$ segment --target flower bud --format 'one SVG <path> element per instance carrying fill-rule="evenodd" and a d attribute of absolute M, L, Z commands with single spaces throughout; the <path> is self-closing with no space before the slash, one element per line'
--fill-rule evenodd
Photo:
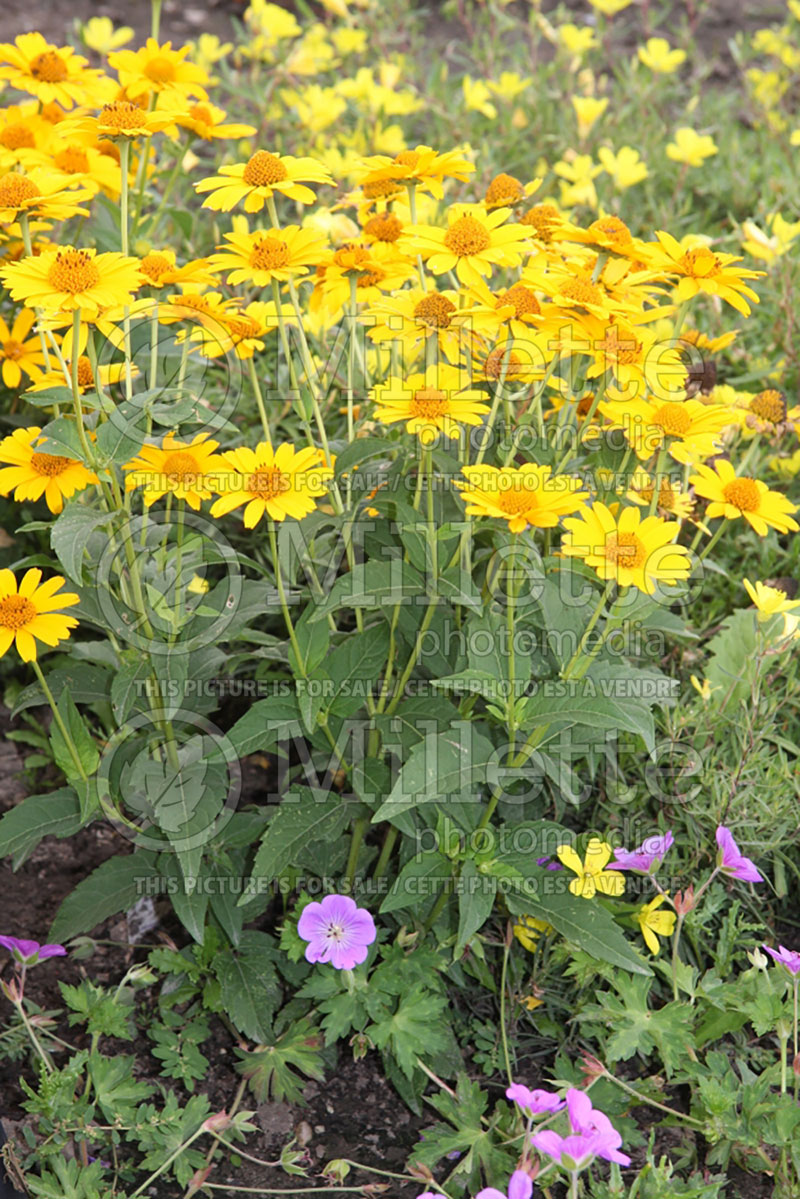
<path fill-rule="evenodd" d="M 684 892 L 679 891 L 675 893 L 674 902 L 675 911 L 679 915 L 685 915 L 693 910 L 695 906 L 694 895 L 694 889 L 692 885 L 689 885 Z"/>
<path fill-rule="evenodd" d="M 203 1124 L 203 1129 L 208 1132 L 216 1132 L 223 1131 L 231 1125 L 232 1121 L 230 1116 L 224 1110 L 218 1113 L 213 1114 L 206 1119 Z"/>

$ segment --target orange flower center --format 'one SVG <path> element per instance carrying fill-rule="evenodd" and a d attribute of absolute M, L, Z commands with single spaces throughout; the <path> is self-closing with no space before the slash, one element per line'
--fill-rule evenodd
<path fill-rule="evenodd" d="M 516 515 L 528 511 L 536 506 L 533 491 L 522 486 L 515 486 L 514 488 L 498 493 L 497 502 L 502 511 L 510 515 Z"/>
<path fill-rule="evenodd" d="M 188 481 L 190 485 L 196 482 L 201 472 L 198 462 L 194 455 L 184 450 L 179 450 L 168 455 L 163 462 L 163 474 L 167 476 L 170 482 L 177 485 L 185 485 Z"/>
<path fill-rule="evenodd" d="M 245 167 L 242 178 L 244 183 L 253 187 L 269 186 L 278 182 L 285 181 L 288 177 L 287 169 L 277 156 L 265 151 L 258 151 L 250 158 Z"/>
<path fill-rule="evenodd" d="M 530 226 L 535 230 L 535 235 L 542 241 L 549 242 L 553 239 L 554 232 L 560 223 L 560 216 L 555 206 L 550 204 L 540 204 L 533 207 L 519 218 L 519 223 Z"/>
<path fill-rule="evenodd" d="M 74 296 L 95 286 L 100 282 L 100 274 L 92 258 L 86 251 L 70 249 L 58 252 L 48 274 L 48 282 L 55 291 L 68 293 Z"/>
<path fill-rule="evenodd" d="M 291 484 L 289 478 L 275 466 L 259 468 L 248 478 L 244 490 L 265 502 L 276 498 L 290 489 Z"/>
<path fill-rule="evenodd" d="M 45 51 L 34 58 L 30 64 L 30 71 L 33 78 L 49 83 L 58 83 L 64 81 L 68 75 L 67 65 L 56 51 Z"/>
<path fill-rule="evenodd" d="M 605 556 L 607 560 L 616 565 L 629 569 L 640 569 L 647 560 L 647 550 L 635 533 L 622 533 L 613 533 L 607 536 L 605 547 Z"/>
<path fill-rule="evenodd" d="M 114 101 L 103 106 L 98 118 L 98 126 L 105 130 L 123 132 L 141 128 L 145 125 L 143 110 L 136 104 L 130 101 Z"/>
<path fill-rule="evenodd" d="M 37 474 L 51 478 L 59 475 L 75 464 L 74 460 L 66 457 L 37 452 L 33 452 L 30 462 L 30 465 Z"/>
<path fill-rule="evenodd" d="M 141 261 L 140 266 L 141 271 L 155 284 L 159 283 L 162 277 L 168 273 L 173 269 L 173 265 L 166 256 L 157 252 L 151 252 L 144 256 Z"/>
<path fill-rule="evenodd" d="M 376 286 L 382 282 L 386 276 L 386 272 L 380 267 L 373 265 L 370 270 L 359 274 L 357 281 L 357 288 L 362 289 Z"/>
<path fill-rule="evenodd" d="M 683 254 L 679 262 L 686 275 L 698 278 L 708 278 L 718 273 L 720 268 L 719 260 L 708 247 L 703 246 L 690 250 Z"/>
<path fill-rule="evenodd" d="M 79 387 L 86 388 L 94 386 L 94 377 L 90 360 L 87 355 L 81 355 L 78 360 L 77 369 L 77 378 Z"/>
<path fill-rule="evenodd" d="M 523 187 L 519 180 L 512 176 L 504 173 L 499 173 L 490 183 L 485 194 L 485 202 L 490 206 L 494 207 L 509 204 L 514 204 L 523 198 Z"/>
<path fill-rule="evenodd" d="M 478 220 L 471 216 L 466 215 L 457 219 L 450 227 L 444 238 L 444 245 L 454 254 L 459 257 L 464 257 L 480 253 L 490 247 L 490 236 L 487 230 Z"/>
<path fill-rule="evenodd" d="M 0 143 L 5 148 L 11 150 L 22 148 L 35 148 L 35 140 L 32 132 L 23 121 L 7 125 L 0 133 Z"/>
<path fill-rule="evenodd" d="M 618 218 L 613 216 L 608 216 L 592 223 L 587 231 L 592 234 L 603 238 L 619 246 L 624 246 L 632 243 L 632 236 L 626 224 Z"/>
<path fill-rule="evenodd" d="M 365 199 L 375 199 L 384 198 L 398 194 L 402 189 L 396 180 L 392 179 L 383 179 L 366 182 L 361 186 Z"/>
<path fill-rule="evenodd" d="M 668 480 L 662 480 L 659 489 L 658 505 L 661 509 L 674 512 L 676 504 L 676 494 L 673 489 Z M 651 503 L 653 494 L 653 486 L 642 486 L 638 490 L 639 495 L 647 504 Z"/>
<path fill-rule="evenodd" d="M 157 84 L 161 84 L 173 82 L 176 77 L 175 65 L 171 59 L 164 55 L 157 55 L 149 61 L 144 72 L 147 78 L 152 82 Z"/>
<path fill-rule="evenodd" d="M 521 361 L 514 351 L 507 352 L 504 346 L 498 346 L 490 352 L 485 361 L 484 368 L 487 378 L 498 381 L 502 376 L 505 369 L 505 379 L 519 378 L 523 374 Z"/>
<path fill-rule="evenodd" d="M 560 288 L 561 293 L 566 299 L 571 300 L 580 305 L 601 305 L 603 298 L 601 290 L 588 278 L 580 277 L 566 281 Z"/>
<path fill-rule="evenodd" d="M 639 361 L 642 345 L 634 339 L 626 338 L 620 340 L 618 330 L 613 327 L 606 331 L 603 346 L 606 356 L 614 360 L 618 364 L 634 364 Z"/>
<path fill-rule="evenodd" d="M 33 182 L 23 175 L 17 172 L 13 172 L 0 178 L 0 208 L 19 208 L 27 201 L 41 195 L 39 189 Z"/>
<path fill-rule="evenodd" d="M 240 315 L 228 319 L 227 323 L 232 336 L 238 340 L 240 340 L 258 335 L 259 330 L 259 323 L 250 317 L 245 315 Z"/>
<path fill-rule="evenodd" d="M 119 147 L 112 141 L 103 139 L 96 143 L 96 148 L 101 154 L 114 160 L 119 166 L 121 162 L 121 157 Z"/>
<path fill-rule="evenodd" d="M 432 388 L 425 388 L 416 391 L 410 403 L 410 409 L 412 416 L 427 419 L 439 418 L 449 412 L 449 402 L 445 392 Z"/>
<path fill-rule="evenodd" d="M 364 225 L 364 234 L 378 241 L 385 242 L 395 242 L 401 234 L 403 229 L 401 221 L 391 213 L 375 215 Z"/>
<path fill-rule="evenodd" d="M 725 501 L 743 512 L 753 512 L 758 510 L 760 506 L 760 493 L 755 480 L 747 477 L 741 477 L 733 480 L 724 486 L 723 493 Z"/>
<path fill-rule="evenodd" d="M 267 236 L 258 240 L 254 244 L 250 259 L 250 265 L 258 270 L 271 270 L 285 267 L 290 262 L 290 252 L 287 243 L 279 239 Z"/>
<path fill-rule="evenodd" d="M 528 288 L 521 284 L 515 284 L 498 299 L 498 306 L 505 306 L 510 304 L 514 306 L 514 316 L 518 319 L 530 314 L 539 314 L 541 310 L 539 303 L 534 293 Z"/>
<path fill-rule="evenodd" d="M 786 402 L 784 396 L 775 389 L 767 389 L 754 396 L 749 405 L 749 411 L 755 415 L 774 424 L 778 424 L 784 421 L 786 417 Z"/>
<path fill-rule="evenodd" d="M 586 392 L 578 402 L 576 409 L 576 414 L 579 419 L 585 419 L 589 414 L 595 399 L 595 392 Z"/>
<path fill-rule="evenodd" d="M 668 436 L 684 437 L 691 429 L 691 418 L 682 402 L 668 402 L 661 406 L 653 415 L 653 422 L 665 432 Z"/>
<path fill-rule="evenodd" d="M 2 356 L 10 360 L 15 361 L 22 357 L 24 353 L 24 345 L 20 342 L 14 339 L 10 339 L 0 346 L 0 351 L 2 351 Z"/>
<path fill-rule="evenodd" d="M 418 165 L 420 154 L 414 150 L 403 150 L 394 157 L 393 162 L 398 165 L 406 166 L 413 169 Z"/>
<path fill-rule="evenodd" d="M 23 628 L 36 618 L 38 612 L 31 600 L 26 597 L 17 595 L 12 595 L 0 600 L 0 627 L 16 632 Z"/>
<path fill-rule="evenodd" d="M 42 118 L 53 125 L 57 124 L 64 118 L 65 114 L 64 110 L 55 102 L 50 102 L 41 106 L 39 114 Z"/>
<path fill-rule="evenodd" d="M 372 270 L 374 265 L 368 250 L 353 243 L 346 243 L 334 253 L 332 261 L 334 265 L 345 271 Z"/>
<path fill-rule="evenodd" d="M 449 327 L 453 315 L 457 310 L 455 304 L 445 296 L 437 295 L 431 295 L 425 297 L 416 304 L 413 314 L 416 321 L 436 329 Z"/>
<path fill-rule="evenodd" d="M 189 110 L 189 114 L 190 118 L 206 125 L 213 125 L 213 117 L 211 111 L 207 106 L 200 104 L 193 104 Z"/>
<path fill-rule="evenodd" d="M 67 173 L 86 173 L 90 170 L 88 155 L 82 147 L 71 145 L 58 152 L 53 159 L 55 166 Z"/>
<path fill-rule="evenodd" d="M 206 313 L 210 311 L 210 307 L 208 299 L 204 296 L 188 293 L 174 298 L 173 302 L 177 308 L 186 308 L 201 313 Z"/>

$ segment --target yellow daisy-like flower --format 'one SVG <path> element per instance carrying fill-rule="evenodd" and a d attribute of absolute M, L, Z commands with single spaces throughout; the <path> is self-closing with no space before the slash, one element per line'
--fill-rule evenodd
<path fill-rule="evenodd" d="M 529 525 L 538 528 L 554 528 L 562 516 L 578 511 L 589 494 L 581 489 L 579 480 L 566 476 L 551 477 L 551 467 L 528 463 L 518 468 L 499 468 L 482 464 L 461 468 L 467 482 L 455 479 L 455 485 L 466 505 L 467 514 L 507 520 L 511 533 L 523 532 Z"/>
<path fill-rule="evenodd" d="M 377 155 L 362 160 L 362 172 L 356 181 L 368 195 L 375 186 L 387 184 L 397 188 L 404 186 L 413 186 L 430 193 L 439 199 L 443 197 L 443 179 L 452 178 L 465 182 L 475 169 L 474 165 L 460 155 L 458 151 L 438 153 L 428 146 L 419 145 L 413 149 L 402 150 L 393 157 Z"/>
<path fill-rule="evenodd" d="M 171 41 L 161 45 L 151 36 L 140 50 L 119 50 L 109 55 L 108 62 L 110 67 L 118 72 L 120 83 L 126 94 L 132 100 L 157 93 L 173 93 L 185 97 L 197 97 L 204 100 L 208 97 L 203 85 L 209 82 L 207 72 L 200 67 L 186 60 L 190 48 L 185 46 L 173 51 Z"/>
<path fill-rule="evenodd" d="M 98 98 L 104 99 L 115 85 L 100 70 L 89 68 L 87 59 L 77 54 L 72 47 L 59 47 L 50 43 L 38 32 L 17 35 L 14 44 L 0 44 L 0 80 L 5 80 L 12 88 L 33 95 L 43 104 L 55 102 L 65 109 L 89 103 Z"/>
<path fill-rule="evenodd" d="M 63 137 L 61 128 L 57 127 L 49 146 L 55 178 L 60 178 L 62 186 L 72 187 L 79 185 L 84 188 L 86 196 L 93 196 L 102 190 L 115 200 L 121 193 L 121 172 L 119 163 L 112 157 L 94 146 Z"/>
<path fill-rule="evenodd" d="M 11 326 L 0 316 L 0 363 L 3 383 L 8 387 L 14 389 L 19 388 L 23 371 L 32 380 L 40 379 L 45 362 L 39 339 L 34 337 L 26 340 L 35 320 L 35 314 L 32 310 L 23 308 L 17 314 Z"/>
<path fill-rule="evenodd" d="M 539 187 L 542 181 L 539 177 L 524 184 L 514 176 L 501 172 L 491 180 L 486 190 L 483 201 L 484 205 L 488 209 L 507 206 L 512 208 L 519 204 Z"/>
<path fill-rule="evenodd" d="M 579 557 L 595 570 L 602 580 L 613 580 L 621 587 L 633 586 L 646 593 L 654 594 L 656 583 L 672 585 L 689 576 L 691 564 L 687 547 L 672 544 L 680 529 L 680 523 L 667 521 L 655 515 L 642 518 L 638 507 L 625 507 L 615 516 L 605 504 L 596 501 L 577 517 L 568 517 L 564 523 L 568 531 L 562 539 L 561 551 L 566 557 Z"/>
<path fill-rule="evenodd" d="M 666 444 L 672 457 L 683 464 L 692 463 L 719 452 L 721 432 L 735 420 L 730 409 L 722 404 L 707 405 L 696 399 L 672 400 L 662 402 L 636 397 L 619 399 L 615 388 L 609 387 L 606 392 L 613 398 L 599 402 L 598 409 L 612 426 L 622 429 L 626 438 L 642 461 L 650 458 L 657 449 Z"/>
<path fill-rule="evenodd" d="M 742 581 L 744 587 L 758 611 L 758 622 L 766 621 L 774 615 L 789 612 L 796 608 L 800 607 L 800 600 L 790 600 L 784 590 L 758 581 L 753 584 L 745 577 Z"/>
<path fill-rule="evenodd" d="M 123 469 L 129 473 L 126 478 L 126 491 L 142 487 L 145 506 L 149 508 L 154 502 L 169 493 L 186 502 L 195 511 L 199 510 L 202 501 L 210 499 L 217 489 L 218 480 L 225 471 L 225 464 L 221 456 L 215 454 L 220 442 L 209 439 L 206 433 L 199 434 L 190 442 L 182 442 L 171 433 L 163 438 L 161 446 L 145 445 L 135 458 L 124 464 Z"/>
<path fill-rule="evenodd" d="M 428 365 L 424 373 L 416 372 L 405 378 L 391 377 L 384 383 L 372 388 L 372 398 L 377 406 L 374 412 L 375 418 L 387 424 L 405 422 L 407 432 L 418 436 L 423 445 L 430 445 L 441 434 L 448 438 L 456 438 L 462 425 L 478 426 L 489 411 L 483 392 L 465 387 L 459 369 L 444 363 Z"/>
<path fill-rule="evenodd" d="M 680 276 L 676 291 L 680 303 L 702 292 L 718 296 L 746 316 L 750 314 L 751 309 L 744 296 L 758 304 L 759 298 L 756 292 L 744 281 L 761 277 L 766 273 L 733 266 L 742 258 L 733 255 L 713 252 L 708 246 L 701 245 L 685 250 L 673 236 L 664 231 L 657 231 L 656 236 L 660 244 L 661 254 L 649 246 L 651 262 L 670 273 Z"/>
<path fill-rule="evenodd" d="M 11 224 L 23 216 L 61 220 L 77 215 L 89 216 L 88 210 L 79 206 L 81 202 L 91 198 L 93 191 L 73 188 L 72 183 L 65 180 L 63 173 L 32 167 L 30 172 L 13 171 L 0 176 L 0 224 Z"/>
<path fill-rule="evenodd" d="M 572 846 L 566 844 L 557 848 L 557 856 L 564 866 L 575 873 L 577 877 L 570 882 L 569 889 L 573 895 L 591 900 L 597 893 L 617 897 L 623 894 L 626 881 L 623 872 L 604 869 L 612 856 L 612 846 L 598 838 L 591 838 L 588 844 L 583 862 Z"/>
<path fill-rule="evenodd" d="M 798 531 L 799 526 L 792 516 L 797 510 L 797 506 L 780 493 L 769 489 L 761 480 L 745 476 L 737 476 L 733 464 L 721 458 L 715 464 L 714 469 L 703 465 L 697 466 L 697 474 L 690 477 L 690 482 L 694 487 L 697 494 L 709 500 L 707 515 L 710 519 L 719 516 L 729 519 L 745 518 L 759 536 L 766 536 L 770 526 L 781 532 Z"/>
<path fill-rule="evenodd" d="M 147 285 L 157 289 L 178 284 L 191 283 L 201 285 L 213 284 L 214 278 L 206 259 L 191 260 L 182 266 L 177 265 L 175 252 L 170 249 L 152 249 L 140 260 L 140 269 Z"/>
<path fill-rule="evenodd" d="M 436 336 L 439 348 L 451 361 L 455 361 L 469 340 L 473 331 L 491 331 L 495 324 L 482 308 L 471 306 L 459 308 L 459 295 L 455 290 L 429 291 L 415 286 L 380 298 L 371 305 L 365 315 L 369 323 L 368 337 L 377 344 L 401 342 L 406 359 L 411 359 L 431 336 Z"/>
<path fill-rule="evenodd" d="M 448 229 L 423 225 L 410 225 L 397 245 L 404 252 L 415 255 L 421 254 L 434 274 L 455 270 L 458 279 L 467 286 L 479 284 L 482 276 L 490 276 L 495 265 L 519 265 L 524 251 L 521 243 L 526 241 L 528 234 L 525 228 L 517 224 L 503 224 L 512 211 L 508 208 L 500 208 L 490 212 L 477 205 L 453 205 L 448 211 Z"/>
<path fill-rule="evenodd" d="M 35 426 L 16 430 L 0 442 L 0 494 L 7 496 L 13 489 L 15 502 L 38 501 L 43 495 L 50 511 L 55 514 L 62 512 L 64 500 L 98 481 L 98 477 L 81 463 L 68 457 L 41 452 L 35 448 L 41 440 L 41 428 Z"/>
<path fill-rule="evenodd" d="M 322 452 L 311 447 L 296 451 L 289 442 L 274 447 L 263 441 L 253 450 L 244 446 L 222 455 L 229 471 L 220 480 L 217 489 L 221 495 L 211 507 L 211 515 L 217 518 L 245 505 L 244 524 L 246 528 L 254 528 L 265 515 L 276 522 L 289 518 L 300 520 L 314 510 L 316 498 L 324 494 L 333 475 L 333 469 L 324 465 Z"/>
<path fill-rule="evenodd" d="M 220 252 L 211 255 L 208 260 L 210 269 L 216 273 L 227 272 L 227 282 L 232 285 L 244 282 L 257 287 L 266 287 L 274 279 L 282 281 L 308 273 L 308 268 L 320 262 L 324 254 L 324 243 L 315 232 L 296 225 L 291 225 L 278 229 L 273 228 L 249 233 L 225 233 L 226 246 L 220 247 Z"/>
<path fill-rule="evenodd" d="M 32 387 L 28 388 L 26 393 L 40 391 L 55 387 L 72 387 L 71 360 L 66 353 L 62 342 L 62 356 L 64 360 L 64 368 L 59 364 L 36 380 Z M 85 354 L 79 354 L 77 366 L 77 384 L 80 394 L 97 389 L 97 380 L 89 357 Z M 119 382 L 126 376 L 126 367 L 124 361 L 98 367 L 98 374 L 101 387 L 106 387 Z M 130 363 L 131 377 L 136 377 L 139 373 L 138 366 Z M 86 325 L 81 328 L 81 340 L 85 341 L 83 335 Z"/>
<path fill-rule="evenodd" d="M 68 638 L 78 622 L 75 618 L 65 615 L 59 610 L 80 603 L 80 597 L 73 593 L 57 593 L 66 580 L 61 576 L 54 576 L 41 584 L 42 571 L 33 567 L 27 571 L 18 585 L 14 574 L 8 569 L 0 570 L 0 656 L 4 655 L 14 642 L 22 661 L 35 661 L 37 657 L 37 639 L 52 648 Z"/>
<path fill-rule="evenodd" d="M 38 112 L 38 105 L 35 100 L 21 105 L 10 105 L 0 110 L 0 173 L 4 172 L 19 163 L 30 159 L 32 152 L 41 151 L 46 141 L 52 134 L 52 127 Z"/>
<path fill-rule="evenodd" d="M 260 149 L 247 162 L 220 167 L 218 175 L 206 178 L 194 185 L 198 193 L 210 193 L 201 205 L 216 211 L 230 211 L 242 200 L 246 213 L 260 212 L 275 192 L 302 203 L 311 204 L 316 200 L 315 193 L 301 181 L 309 181 L 321 184 L 332 184 L 333 180 L 323 166 L 311 157 L 280 156 Z"/>
<path fill-rule="evenodd" d="M 63 122 L 65 134 L 85 134 L 99 141 L 106 138 L 115 141 L 148 137 L 175 124 L 175 112 L 150 111 L 129 99 L 119 98 L 106 103 L 94 114 L 77 115 Z"/>
<path fill-rule="evenodd" d="M 252 358 L 255 352 L 264 349 L 264 337 L 280 327 L 275 302 L 255 301 L 243 308 L 232 308 L 223 315 L 221 328 L 213 330 L 202 326 L 192 333 L 191 340 L 200 343 L 200 354 L 208 358 L 216 358 L 233 350 L 237 357 L 244 360 Z M 296 316 L 293 305 L 281 305 L 281 313 L 286 324 L 296 323 Z"/>
<path fill-rule="evenodd" d="M 206 141 L 249 137 L 258 132 L 254 126 L 242 123 L 227 123 L 227 114 L 224 110 L 208 102 L 192 104 L 175 115 L 175 125 L 190 130 L 197 136 Z"/>
<path fill-rule="evenodd" d="M 62 247 L 43 251 L 37 256 L 29 256 L 0 268 L 0 275 L 13 298 L 31 307 L 55 312 L 80 308 L 92 317 L 101 310 L 131 304 L 135 290 L 141 285 L 141 278 L 138 260 L 115 252 L 97 254 L 94 249 L 83 250 L 70 247 Z"/>
<path fill-rule="evenodd" d="M 314 288 L 309 305 L 311 313 L 324 312 L 332 323 L 351 299 L 351 280 L 355 281 L 357 302 L 376 303 L 385 292 L 400 294 L 403 283 L 414 276 L 414 268 L 410 261 L 396 252 L 392 246 L 376 244 L 368 248 L 354 243 L 347 243 L 325 257 L 318 267 Z"/>
<path fill-rule="evenodd" d="M 553 927 L 548 922 L 529 915 L 522 915 L 513 926 L 513 934 L 528 952 L 535 952 L 540 936 L 553 931 Z"/>
<path fill-rule="evenodd" d="M 667 513 L 682 520 L 691 518 L 694 506 L 690 496 L 682 492 L 680 482 L 674 482 L 668 477 L 662 477 L 660 482 L 657 508 L 659 512 Z M 630 480 L 630 488 L 626 493 L 626 498 L 641 506 L 649 507 L 652 501 L 654 482 L 652 477 L 647 471 L 636 470 Z"/>
<path fill-rule="evenodd" d="M 660 949 L 659 937 L 669 937 L 673 934 L 677 917 L 675 912 L 671 911 L 661 912 L 657 910 L 665 901 L 667 896 L 663 894 L 657 894 L 650 902 L 642 905 L 637 912 L 636 917 L 643 938 L 647 947 L 654 955 L 659 953 Z"/>

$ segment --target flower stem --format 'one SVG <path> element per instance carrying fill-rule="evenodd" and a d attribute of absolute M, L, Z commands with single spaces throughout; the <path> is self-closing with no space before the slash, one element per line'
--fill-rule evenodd
<path fill-rule="evenodd" d="M 289 610 L 280 565 L 274 522 L 269 520 L 268 530 L 278 593 L 286 627 L 295 656 L 299 672 L 305 678 L 302 656 Z"/>
<path fill-rule="evenodd" d="M 77 771 L 83 781 L 87 781 L 87 775 L 73 740 L 59 711 L 54 698 L 37 660 L 33 659 L 31 663 L 47 700 L 52 711 L 55 722 L 67 746 Z"/>
<path fill-rule="evenodd" d="M 272 441 L 267 414 L 264 403 L 262 391 L 259 383 L 255 366 L 255 358 L 253 354 L 247 359 L 249 375 L 257 405 L 266 441 L 268 445 L 272 446 Z"/>

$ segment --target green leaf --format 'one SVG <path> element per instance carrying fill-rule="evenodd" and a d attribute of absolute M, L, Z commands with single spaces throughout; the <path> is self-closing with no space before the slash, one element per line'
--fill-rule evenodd
<path fill-rule="evenodd" d="M 136 651 L 129 651 L 131 655 L 130 660 L 126 657 L 113 679 L 111 686 L 111 707 L 118 725 L 122 727 L 144 689 L 143 683 L 150 676 L 151 664 L 149 660 L 143 657 Z"/>
<path fill-rule="evenodd" d="M 253 865 L 252 878 L 260 880 L 260 885 L 269 884 L 289 866 L 296 864 L 299 855 L 311 839 L 334 839 L 341 831 L 344 822 L 350 819 L 349 807 L 336 795 L 323 796 L 306 788 L 297 788 L 297 802 L 284 801 L 277 809 L 264 835 Z M 239 904 L 249 902 L 250 895 L 244 895 Z"/>
<path fill-rule="evenodd" d="M 327 654 L 330 642 L 330 631 L 327 621 L 312 622 L 310 618 L 313 612 L 313 606 L 309 605 L 294 626 L 295 635 L 300 651 L 300 660 L 298 661 L 295 653 L 294 646 L 290 643 L 288 650 L 289 664 L 295 676 L 305 677 L 321 663 Z"/>
<path fill-rule="evenodd" d="M 239 756 L 243 757 L 254 752 L 274 749 L 278 742 L 297 734 L 300 729 L 300 714 L 296 697 L 292 695 L 277 695 L 258 701 L 249 708 L 248 712 L 235 723 L 227 735 Z"/>
<path fill-rule="evenodd" d="M 615 983 L 619 996 L 606 993 L 600 996 L 602 1003 L 587 1006 L 578 1013 L 580 1023 L 599 1023 L 605 1030 L 612 1029 L 609 1037 L 605 1031 L 605 1053 L 609 1063 L 627 1060 L 637 1053 L 647 1056 L 656 1050 L 668 1078 L 687 1057 L 687 1047 L 691 1039 L 691 1025 L 687 1026 L 687 1007 L 682 1001 L 674 1001 L 656 1009 L 649 1008 L 648 999 L 653 980 L 647 979 L 625 979 L 624 986 Z"/>
<path fill-rule="evenodd" d="M 83 558 L 90 539 L 95 530 L 110 523 L 114 518 L 113 514 L 93 510 L 78 504 L 67 504 L 53 525 L 51 532 L 51 546 L 67 575 L 80 585 L 82 581 L 82 570 Z"/>
<path fill-rule="evenodd" d="M 70 787 L 63 787 L 49 794 L 28 796 L 0 817 L 0 856 L 13 855 L 14 870 L 20 865 L 44 837 L 52 835 L 61 838 L 71 836 L 82 827 L 80 808 L 76 792 Z"/>
<path fill-rule="evenodd" d="M 73 458 L 89 466 L 84 460 L 84 453 L 74 416 L 68 417 L 59 417 L 53 420 L 42 429 L 41 438 L 38 447 L 40 451 L 51 454 L 63 454 L 68 457 Z"/>
<path fill-rule="evenodd" d="M 238 946 L 223 950 L 214 960 L 214 970 L 220 983 L 224 1010 L 238 1030 L 251 1039 L 263 1043 L 268 1042 L 271 1036 L 271 1022 L 281 1000 L 281 991 L 274 962 L 276 952 L 272 940 L 267 934 L 254 930 L 245 930 Z"/>
<path fill-rule="evenodd" d="M 47 675 L 47 683 L 57 701 L 66 688 L 74 701 L 88 704 L 106 702 L 109 697 L 112 674 L 106 667 L 95 665 L 91 663 L 74 661 L 67 667 L 54 669 Z M 44 705 L 47 701 L 37 681 L 25 688 L 18 695 L 12 711 L 12 717 L 32 706 Z"/>
<path fill-rule="evenodd" d="M 458 929 L 454 957 L 459 959 L 471 937 L 481 929 L 492 912 L 498 883 L 491 875 L 480 872 L 472 859 L 466 859 L 463 864 L 458 884 L 459 916 Z"/>
<path fill-rule="evenodd" d="M 276 1041 L 253 1052 L 235 1051 L 239 1060 L 234 1069 L 247 1080 L 250 1090 L 258 1101 L 263 1103 L 271 1099 L 305 1106 L 302 1090 L 303 1080 L 299 1074 L 320 1082 L 324 1079 L 321 1035 L 308 1018 L 303 1018 L 290 1026 Z"/>
<path fill-rule="evenodd" d="M 442 1037 L 436 1027 L 442 1020 L 448 1001 L 444 996 L 434 994 L 426 989 L 423 984 L 418 984 L 401 998 L 396 1011 L 366 1028 L 366 1034 L 378 1048 L 390 1050 L 404 1074 L 410 1079 L 414 1073 L 418 1057 L 426 1057 L 435 1050 Z"/>
<path fill-rule="evenodd" d="M 133 1076 L 136 1063 L 135 1056 L 117 1055 L 111 1059 L 95 1053 L 90 1056 L 89 1069 L 97 1103 L 107 1120 L 112 1121 L 118 1120 L 135 1122 L 135 1105 L 153 1094 L 153 1088 L 145 1082 L 135 1081 Z"/>
<path fill-rule="evenodd" d="M 131 907 L 142 894 L 141 882 L 152 877 L 155 873 L 152 855 L 138 850 L 135 854 L 114 856 L 108 859 L 78 884 L 62 902 L 48 934 L 52 940 L 58 942 L 89 931 L 108 917 Z"/>
<path fill-rule="evenodd" d="M 95 774 L 100 758 L 99 750 L 72 698 L 69 689 L 64 688 L 57 704 L 58 711 L 61 716 L 79 760 L 87 777 Z M 72 751 L 55 720 L 50 727 L 50 743 L 56 763 L 70 782 L 80 778 Z"/>
<path fill-rule="evenodd" d="M 347 635 L 346 640 L 329 655 L 325 663 L 325 669 L 335 688 L 333 699 L 329 699 L 326 705 L 333 715 L 344 717 L 352 715 L 365 705 L 366 697 L 373 688 L 381 668 L 385 664 L 389 646 L 389 629 L 384 623 L 367 629 L 357 636 Z"/>
<path fill-rule="evenodd" d="M 344 448 L 336 457 L 335 469 L 337 478 L 368 460 L 378 457 L 387 457 L 392 451 L 396 451 L 401 447 L 397 444 L 388 443 L 384 438 L 360 438 Z"/>
<path fill-rule="evenodd" d="M 337 579 L 326 598 L 317 604 L 310 620 L 317 621 L 342 608 L 376 608 L 383 609 L 399 603 L 409 604 L 415 596 L 424 595 L 425 585 L 422 575 L 411 566 L 396 559 L 391 562 L 369 562 L 356 565 L 353 570 Z"/>
<path fill-rule="evenodd" d="M 405 908 L 420 908 L 440 893 L 441 888 L 452 875 L 453 871 L 452 863 L 438 853 L 422 853 L 411 858 L 402 869 L 391 889 L 381 904 L 380 913 L 386 913 Z"/>
<path fill-rule="evenodd" d="M 471 724 L 465 721 L 454 725 L 443 733 L 428 733 L 421 742 L 414 746 L 408 759 L 402 767 L 392 792 L 373 817 L 373 823 L 385 820 L 393 820 L 407 810 L 421 804 L 445 802 L 450 798 L 463 802 L 472 802 L 478 809 L 481 786 L 485 782 L 487 764 L 494 754 L 493 745 Z"/>

